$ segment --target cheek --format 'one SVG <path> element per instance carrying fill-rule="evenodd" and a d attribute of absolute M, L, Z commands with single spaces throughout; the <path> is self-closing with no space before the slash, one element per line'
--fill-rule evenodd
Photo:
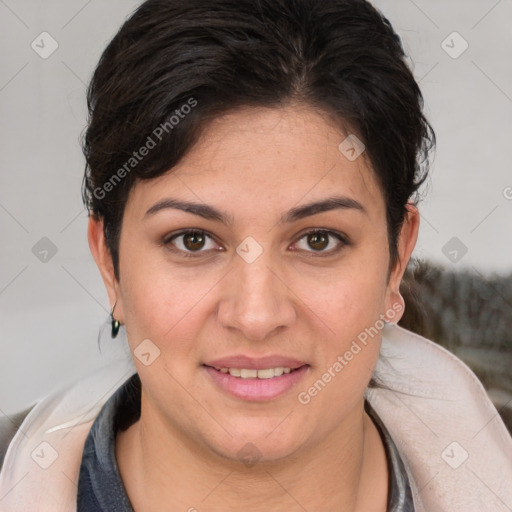
<path fill-rule="evenodd" d="M 130 272 L 125 274 L 122 289 L 123 302 L 126 313 L 126 322 L 127 330 L 139 336 L 152 337 L 162 343 L 167 339 L 172 338 L 186 326 L 191 335 L 194 325 L 194 319 L 200 310 L 201 299 L 208 293 L 214 283 L 213 279 L 209 279 L 207 275 L 195 280 L 183 280 L 175 271 L 171 273 L 155 268 L 147 267 L 143 270 L 134 263 Z"/>
<path fill-rule="evenodd" d="M 127 337 L 132 353 L 137 356 L 136 349 L 142 341 L 148 339 L 157 346 L 160 354 L 158 363 L 172 369 L 183 377 L 199 361 L 201 348 L 198 344 L 198 340 L 205 338 L 203 331 L 207 328 L 214 309 L 211 301 L 215 299 L 215 291 L 221 276 L 216 270 L 181 269 L 174 265 L 170 265 L 162 255 L 160 250 L 134 248 L 132 251 L 126 252 L 120 266 L 121 276 L 121 292 Z M 146 369 L 134 356 L 134 361 L 139 371 L 144 373 Z"/>
<path fill-rule="evenodd" d="M 386 298 L 386 282 L 385 265 L 376 264 L 370 265 L 365 261 L 363 265 L 356 264 L 332 274 L 329 283 L 325 282 L 310 287 L 307 303 L 310 309 L 316 313 L 321 320 L 318 324 L 322 331 L 316 342 L 318 347 L 318 364 L 312 377 L 310 384 L 314 385 L 319 378 L 317 406 L 327 407 L 330 400 L 349 402 L 360 399 L 374 370 L 379 354 Z"/>
<path fill-rule="evenodd" d="M 137 234 L 124 227 L 120 245 L 120 293 L 122 300 L 126 329 L 131 347 L 146 338 L 153 340 L 160 346 L 158 342 L 162 330 L 168 330 L 172 327 L 180 292 L 170 279 L 161 270 L 161 266 L 142 241 L 141 243 L 132 243 L 131 240 L 137 241 Z"/>
<path fill-rule="evenodd" d="M 330 297 L 329 301 L 324 301 L 321 309 L 321 318 L 329 328 L 322 330 L 325 334 L 317 339 L 319 350 L 317 351 L 318 361 L 311 376 L 297 392 L 297 401 L 304 413 L 322 419 L 319 434 L 344 420 L 348 415 L 358 407 L 374 371 L 379 355 L 383 323 L 382 318 L 385 296 L 385 285 L 377 286 L 376 282 L 346 279 L 329 289 Z"/>
<path fill-rule="evenodd" d="M 327 271 L 320 279 L 315 279 L 311 276 L 306 276 L 301 294 L 311 308 L 324 322 L 333 339 L 338 341 L 335 345 L 340 349 L 349 340 L 354 338 L 364 329 L 374 324 L 379 317 L 385 310 L 387 292 L 386 279 L 386 260 L 381 263 L 362 258 L 352 259 L 348 264 L 337 269 Z"/>
<path fill-rule="evenodd" d="M 347 361 L 343 363 L 344 370 L 350 367 L 350 371 L 343 371 L 348 375 L 354 369 L 353 377 L 355 381 L 368 378 L 377 359 L 380 347 L 380 335 L 383 325 L 382 314 L 384 310 L 385 295 L 384 288 L 375 286 L 375 282 L 369 285 L 359 282 L 345 282 L 341 291 L 337 293 L 331 293 L 332 301 L 329 309 L 324 309 L 325 319 L 329 326 L 329 335 L 323 348 L 328 359 L 323 361 L 325 367 L 329 368 L 341 355 Z"/>

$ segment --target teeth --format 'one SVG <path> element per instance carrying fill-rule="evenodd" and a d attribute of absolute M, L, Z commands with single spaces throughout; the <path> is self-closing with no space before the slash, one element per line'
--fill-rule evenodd
<path fill-rule="evenodd" d="M 275 367 L 277 368 L 261 369 L 260 370 L 252 369 L 223 368 L 217 369 L 221 372 L 227 374 L 228 372 L 231 376 L 238 377 L 245 379 L 250 378 L 269 379 L 274 377 L 278 377 L 284 374 L 287 374 L 291 372 L 291 368 Z"/>
<path fill-rule="evenodd" d="M 239 376 L 242 378 L 254 378 L 258 377 L 258 370 L 254 369 L 243 369 L 239 370 L 236 371 L 239 371 Z"/>

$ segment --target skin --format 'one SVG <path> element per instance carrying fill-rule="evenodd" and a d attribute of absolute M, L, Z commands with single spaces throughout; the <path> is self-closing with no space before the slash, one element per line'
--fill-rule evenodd
<path fill-rule="evenodd" d="M 300 511 L 307 510 L 384 512 L 386 508 L 388 471 L 381 437 L 363 408 L 363 395 L 376 365 L 381 342 L 380 332 L 306 406 L 298 402 L 297 394 L 310 388 L 349 347 L 357 335 L 403 301 L 398 289 L 418 236 L 419 211 L 411 204 L 399 237 L 399 261 L 388 276 L 389 254 L 384 197 L 365 154 L 351 162 L 337 148 L 347 135 L 324 114 L 301 104 L 278 108 L 244 108 L 216 119 L 208 126 L 198 143 L 170 173 L 153 180 L 136 183 L 130 193 L 123 218 L 120 242 L 120 280 L 114 277 L 112 261 L 104 240 L 102 222 L 91 218 L 88 233 L 91 250 L 101 272 L 117 318 L 124 324 L 132 353 L 143 340 L 150 339 L 161 353 L 148 367 L 133 357 L 142 383 L 141 419 L 116 437 L 116 456 L 122 478 L 135 511 L 187 510 L 191 511 Z M 311 365 L 298 386 L 271 401 L 253 402 L 231 397 L 215 386 L 202 366 L 204 362 L 232 354 L 259 356 L 278 354 L 296 358 Z M 365 209 L 344 208 L 321 212 L 290 223 L 279 223 L 280 216 L 292 208 L 335 195 L 347 196 L 359 202 Z M 169 197 L 211 205 L 233 218 L 229 225 L 175 209 L 163 209 L 151 216 L 145 213 L 156 203 Z M 235 250 L 248 235 L 254 238 L 264 251 L 253 263 L 247 263 Z M 332 236 L 317 245 L 304 233 L 317 228 L 344 234 L 350 241 L 345 245 Z M 207 231 L 203 246 L 178 237 L 171 243 L 168 236 L 186 228 Z M 260 459 L 248 468 L 237 453 L 248 442 L 257 447 Z M 187 250 L 199 256 L 186 258 Z"/>

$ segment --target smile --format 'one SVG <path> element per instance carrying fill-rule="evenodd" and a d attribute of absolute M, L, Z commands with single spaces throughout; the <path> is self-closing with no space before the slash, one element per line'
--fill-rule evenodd
<path fill-rule="evenodd" d="M 278 377 L 282 375 L 291 373 L 292 369 L 287 367 L 275 367 L 277 368 L 260 369 L 218 368 L 214 368 L 224 374 L 229 373 L 231 376 L 246 379 L 250 378 L 267 379 Z"/>

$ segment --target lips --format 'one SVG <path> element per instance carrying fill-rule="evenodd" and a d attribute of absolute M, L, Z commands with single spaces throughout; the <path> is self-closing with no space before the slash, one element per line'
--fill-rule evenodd
<path fill-rule="evenodd" d="M 306 362 L 279 355 L 272 355 L 263 357 L 255 358 L 244 355 L 234 355 L 205 362 L 204 365 L 218 369 L 225 368 L 237 368 L 262 370 L 270 368 L 276 368 L 280 367 L 289 368 L 293 370 L 308 364 Z"/>
<path fill-rule="evenodd" d="M 289 392 L 298 385 L 301 380 L 309 373 L 310 366 L 305 364 L 287 373 L 284 373 L 279 376 L 275 376 L 271 378 L 243 378 L 231 375 L 230 373 L 224 373 L 208 365 L 201 365 L 217 389 L 226 394 L 232 397 L 246 401 L 263 402 L 275 399 Z M 293 362 L 289 359 L 285 360 L 281 357 L 281 361 L 289 364 Z M 227 360 L 217 360 L 223 363 Z M 240 360 L 235 360 L 238 365 Z M 232 362 L 231 357 L 228 361 Z M 249 368 L 245 371 L 251 371 Z M 256 364 L 255 360 L 251 361 Z M 293 364 L 297 364 L 297 360 Z"/>

